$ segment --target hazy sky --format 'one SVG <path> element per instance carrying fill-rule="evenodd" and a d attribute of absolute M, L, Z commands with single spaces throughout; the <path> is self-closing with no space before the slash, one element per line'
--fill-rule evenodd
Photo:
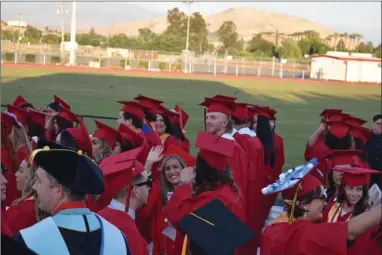
<path fill-rule="evenodd" d="M 191 12 L 199 12 L 205 15 L 217 13 L 230 8 L 241 7 L 250 7 L 262 10 L 274 11 L 298 16 L 309 20 L 316 23 L 324 25 L 338 32 L 359 33 L 365 36 L 365 40 L 370 40 L 374 43 L 381 43 L 381 2 L 298 2 L 242 2 L 238 1 L 224 2 L 199 2 L 195 1 L 191 6 Z M 175 7 L 179 7 L 183 12 L 187 10 L 186 6 L 181 1 L 153 2 L 142 2 L 135 1 L 130 3 L 141 7 L 151 12 L 164 16 L 168 9 Z M 104 0 L 102 4 L 85 4 L 81 3 L 82 8 L 80 12 L 89 12 L 90 14 L 94 11 L 99 13 L 103 11 L 109 13 L 115 13 L 115 16 L 119 16 L 126 17 L 121 9 L 113 10 L 114 6 L 122 6 Z M 42 6 L 47 4 L 28 1 L 24 3 L 2 3 L 2 7 L 9 6 L 6 10 L 1 12 L 5 17 L 12 13 L 12 19 L 15 12 L 20 10 L 20 5 L 25 6 L 34 6 L 37 13 L 42 16 L 43 9 L 37 12 Z M 146 19 L 146 15 L 135 13 L 126 16 L 128 17 L 136 16 Z M 100 15 L 90 15 L 91 19 L 105 19 Z M 45 2 L 55 3 L 56 6 L 59 0 L 46 0 Z M 113 17 L 109 17 L 108 22 L 113 23 Z M 70 8 L 70 3 L 65 4 Z M 67 3 L 72 1 L 66 0 Z"/>
<path fill-rule="evenodd" d="M 340 32 L 359 32 L 365 35 L 366 39 L 372 40 L 374 42 L 381 42 L 381 2 L 247 2 L 233 1 L 231 2 L 196 2 L 191 5 L 191 12 L 198 11 L 204 14 L 211 14 L 220 12 L 230 8 L 242 6 L 250 7 L 265 10 L 280 12 L 295 15 L 329 27 L 334 28 Z M 133 2 L 135 4 L 155 12 L 162 12 L 174 7 L 179 7 L 183 10 L 187 9 L 185 5 L 179 2 Z"/>

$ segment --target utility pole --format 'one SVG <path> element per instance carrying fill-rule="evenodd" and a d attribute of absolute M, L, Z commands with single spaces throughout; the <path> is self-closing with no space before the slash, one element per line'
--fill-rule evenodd
<path fill-rule="evenodd" d="M 61 20 L 61 45 L 60 49 L 61 55 L 61 62 L 65 61 L 64 60 L 64 50 L 65 32 L 65 14 L 69 13 L 68 12 L 68 10 L 64 8 L 64 3 L 62 2 L 60 2 L 60 6 L 57 12 L 60 16 Z"/>
<path fill-rule="evenodd" d="M 21 36 L 21 25 L 23 17 L 23 13 L 21 12 L 19 12 L 16 14 L 19 22 L 18 27 L 19 27 L 18 32 L 18 45 L 20 44 Z"/>
<path fill-rule="evenodd" d="M 186 43 L 186 47 L 185 52 L 186 50 L 185 72 L 188 73 L 188 60 L 189 42 L 190 24 L 190 17 L 191 13 L 190 11 L 190 7 L 193 2 L 194 1 L 183 1 L 184 4 L 188 5 L 187 16 L 187 26 Z"/>
<path fill-rule="evenodd" d="M 72 3 L 71 23 L 70 45 L 70 51 L 69 64 L 71 65 L 75 65 L 76 63 L 76 22 L 76 2 L 77 1 L 73 0 Z"/>

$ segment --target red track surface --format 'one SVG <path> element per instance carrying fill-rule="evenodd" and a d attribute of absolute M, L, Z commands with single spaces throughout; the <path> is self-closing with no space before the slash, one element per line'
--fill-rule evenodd
<path fill-rule="evenodd" d="M 323 85 L 338 84 L 364 86 L 381 86 L 381 84 L 375 83 L 354 83 L 342 81 L 329 81 L 317 80 L 290 78 L 268 77 L 260 76 L 262 77 L 239 75 L 239 76 L 224 74 L 216 74 L 216 76 L 207 74 L 194 74 L 196 73 L 186 74 L 187 73 L 172 71 L 174 72 L 160 71 L 151 71 L 136 69 L 128 70 L 124 70 L 120 68 L 92 68 L 84 66 L 71 66 L 51 65 L 31 64 L 33 63 L 24 64 L 20 63 L 16 64 L 12 63 L 2 63 L 1 66 L 11 67 L 30 68 L 43 68 L 53 70 L 69 70 L 85 72 L 92 73 L 102 73 L 125 74 L 134 74 L 146 76 L 176 77 L 183 78 L 187 77 L 198 78 L 209 78 L 207 79 L 215 78 L 238 79 L 268 80 L 274 80 L 294 82 L 314 83 L 325 84 Z"/>

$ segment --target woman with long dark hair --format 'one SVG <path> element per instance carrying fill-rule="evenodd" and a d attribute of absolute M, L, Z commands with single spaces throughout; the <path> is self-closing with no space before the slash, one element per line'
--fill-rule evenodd
<path fill-rule="evenodd" d="M 51 117 L 46 123 L 46 139 L 49 141 L 55 141 L 58 135 L 61 131 L 66 129 L 75 127 L 76 122 L 78 124 L 79 122 L 78 117 L 71 111 L 65 108 L 60 108 L 60 112 L 53 115 Z"/>
<path fill-rule="evenodd" d="M 218 199 L 242 221 L 245 220 L 243 199 L 233 179 L 232 174 L 227 162 L 227 158 L 233 155 L 234 141 L 222 138 L 206 132 L 200 132 L 195 145 L 200 148 L 196 161 L 196 166 L 183 169 L 180 175 L 180 184 L 175 191 L 165 208 L 165 213 L 172 225 L 176 225 L 182 218 L 197 209 L 205 205 L 213 200 Z M 175 254 L 183 254 L 182 249 L 184 238 L 180 234 L 176 236 L 175 247 Z M 190 251 L 190 248 L 185 249 Z M 191 254 L 193 253 L 191 248 Z"/>
<path fill-rule="evenodd" d="M 158 113 L 156 114 L 155 131 L 159 133 L 159 134 L 163 144 L 165 151 L 170 144 L 171 144 L 175 146 L 182 147 L 182 146 L 179 139 L 178 141 L 178 137 L 180 137 L 179 130 L 175 128 L 173 124 L 170 120 L 170 118 L 178 117 L 179 114 L 175 112 L 171 111 L 163 106 L 159 105 L 161 106 L 157 106 Z"/>

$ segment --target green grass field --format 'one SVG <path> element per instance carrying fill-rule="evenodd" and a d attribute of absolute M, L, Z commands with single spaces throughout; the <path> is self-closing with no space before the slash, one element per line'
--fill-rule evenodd
<path fill-rule="evenodd" d="M 212 76 L 207 78 L 162 77 L 128 74 L 92 73 L 36 68 L 2 67 L 1 104 L 11 103 L 18 94 L 22 94 L 37 107 L 44 106 L 51 102 L 54 94 L 61 96 L 67 100 L 72 106 L 74 111 L 79 114 L 91 114 L 116 117 L 121 106 L 115 101 L 132 99 L 138 93 L 164 100 L 167 107 L 172 107 L 176 104 L 180 104 L 191 116 L 187 129 L 189 139 L 194 142 L 197 132 L 203 129 L 203 108 L 197 105 L 206 97 L 221 94 L 235 96 L 241 101 L 274 107 L 278 111 L 277 118 L 277 131 L 284 139 L 287 163 L 285 168 L 301 163 L 307 139 L 320 123 L 319 114 L 323 108 L 341 108 L 348 113 L 370 120 L 374 114 L 381 112 L 381 86 L 313 83 L 308 81 L 264 80 L 224 78 L 216 78 Z M 94 132 L 94 122 L 90 119 L 86 119 L 90 132 Z M 107 123 L 116 126 L 115 121 L 104 121 Z M 366 126 L 370 127 L 370 122 Z"/>

